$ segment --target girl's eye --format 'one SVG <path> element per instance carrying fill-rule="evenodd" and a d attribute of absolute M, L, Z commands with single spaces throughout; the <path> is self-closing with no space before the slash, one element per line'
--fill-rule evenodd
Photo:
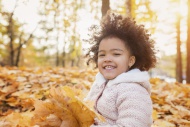
<path fill-rule="evenodd" d="M 116 53 L 113 54 L 116 56 L 118 56 L 122 54 Z"/>
<path fill-rule="evenodd" d="M 101 57 L 106 55 L 105 54 L 100 54 L 97 56 Z"/>

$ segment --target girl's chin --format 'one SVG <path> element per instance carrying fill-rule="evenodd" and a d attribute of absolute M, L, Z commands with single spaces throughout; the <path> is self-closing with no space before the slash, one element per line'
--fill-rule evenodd
<path fill-rule="evenodd" d="M 115 78 L 117 76 L 111 75 L 104 75 L 104 78 L 108 80 L 111 80 Z"/>

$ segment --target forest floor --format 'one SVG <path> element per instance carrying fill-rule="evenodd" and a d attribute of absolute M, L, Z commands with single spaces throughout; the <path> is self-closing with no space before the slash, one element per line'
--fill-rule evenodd
<path fill-rule="evenodd" d="M 89 90 L 96 74 L 97 70 L 86 69 L 72 68 L 63 68 L 59 67 L 55 68 L 50 67 L 48 68 L 41 68 L 37 67 L 33 68 L 23 67 L 0 67 L 0 127 L 41 127 L 50 126 L 55 127 L 68 125 L 86 127 L 90 125 L 93 121 L 94 117 L 98 117 L 99 119 L 103 121 L 103 118 L 97 114 L 92 110 L 93 104 L 92 102 L 83 102 L 83 98 L 85 97 Z M 158 78 L 151 78 L 150 80 L 152 87 L 152 92 L 151 96 L 153 103 L 153 111 L 152 115 L 153 119 L 153 123 L 152 127 L 190 127 L 190 84 L 170 83 L 163 81 Z"/>

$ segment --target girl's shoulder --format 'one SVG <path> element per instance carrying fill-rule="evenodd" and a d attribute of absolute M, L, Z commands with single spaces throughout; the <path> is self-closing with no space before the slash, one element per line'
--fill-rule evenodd
<path fill-rule="evenodd" d="M 128 92 L 132 93 L 133 92 L 141 92 L 145 93 L 143 92 L 148 93 L 150 92 L 144 87 L 140 84 L 138 83 L 130 82 L 132 83 L 120 83 L 116 85 L 115 84 L 115 89 L 120 93 L 124 93 Z"/>
<path fill-rule="evenodd" d="M 150 93 L 151 86 L 149 80 L 150 79 L 148 74 L 147 72 L 143 72 L 137 69 L 134 69 L 129 72 L 120 74 L 119 76 L 114 79 L 109 81 L 107 84 L 108 87 L 112 87 L 113 86 L 117 89 L 124 91 L 129 90 L 140 90 L 144 89 Z"/>

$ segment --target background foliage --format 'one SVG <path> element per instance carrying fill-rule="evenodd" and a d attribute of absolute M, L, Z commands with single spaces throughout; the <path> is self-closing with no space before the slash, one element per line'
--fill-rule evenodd
<path fill-rule="evenodd" d="M 187 74 L 189 74 L 189 66 L 187 66 L 189 62 L 189 52 L 188 47 L 189 43 L 188 38 L 189 38 L 188 25 L 188 0 L 162 0 L 158 2 L 149 0 L 128 0 L 124 1 L 104 0 L 100 1 L 96 0 L 89 0 L 85 1 L 79 0 L 46 0 L 42 1 L 20 0 L 1 0 L 0 3 L 1 8 L 0 9 L 0 61 L 1 65 L 18 66 L 60 66 L 67 67 L 71 66 L 86 67 L 84 56 L 85 50 L 90 46 L 82 40 L 88 37 L 88 28 L 93 24 L 98 24 L 101 18 L 108 10 L 125 15 L 128 15 L 136 19 L 137 22 L 146 26 L 156 43 L 156 45 L 159 51 L 158 56 L 159 60 L 157 68 L 153 71 L 155 75 L 162 75 L 167 76 L 164 78 L 175 78 L 179 82 L 184 82 Z M 32 13 L 28 12 L 30 11 L 23 12 L 29 8 Z M 27 15 L 30 18 L 26 19 Z M 29 16 L 30 14 L 34 15 Z"/>

